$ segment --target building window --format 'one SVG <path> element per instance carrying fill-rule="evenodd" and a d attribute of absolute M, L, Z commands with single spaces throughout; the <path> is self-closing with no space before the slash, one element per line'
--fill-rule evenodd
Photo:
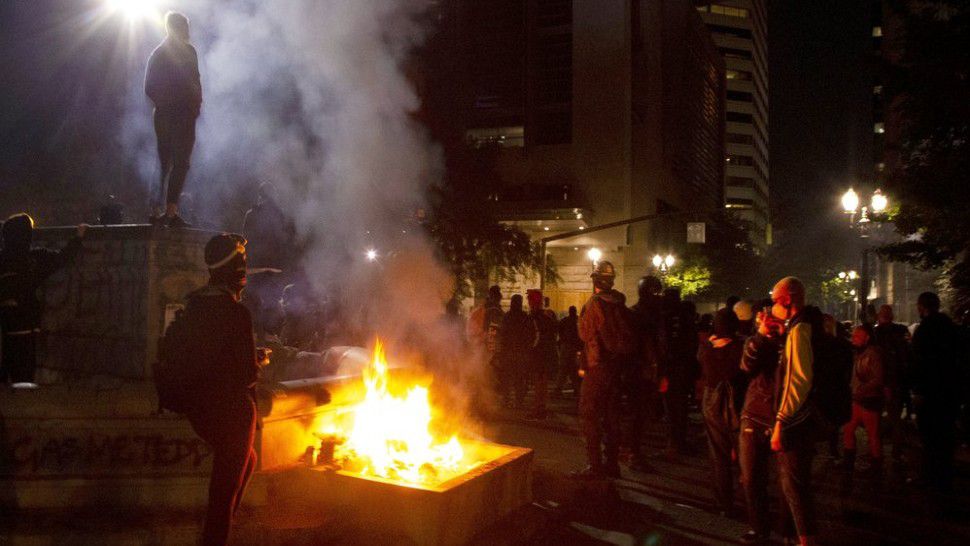
<path fill-rule="evenodd" d="M 728 90 L 726 93 L 726 98 L 729 100 L 748 102 L 752 102 L 753 98 L 752 94 L 748 92 Z"/>
<path fill-rule="evenodd" d="M 725 140 L 729 143 L 737 144 L 752 145 L 754 144 L 754 136 L 747 134 L 732 133 L 728 132 Z"/>
<path fill-rule="evenodd" d="M 466 139 L 474 148 L 480 148 L 493 145 L 501 147 L 520 147 L 524 146 L 524 130 L 522 126 L 514 126 L 512 127 L 485 128 L 471 129 L 466 132 Z"/>
<path fill-rule="evenodd" d="M 725 207 L 731 209 L 752 209 L 754 205 L 753 200 L 749 199 L 741 199 L 733 198 L 727 200 Z"/>
<path fill-rule="evenodd" d="M 745 123 L 749 124 L 753 123 L 753 117 L 751 114 L 747 114 L 736 112 L 727 112 L 727 122 Z"/>
<path fill-rule="evenodd" d="M 748 50 L 734 48 L 724 47 L 719 49 L 724 56 L 724 57 L 729 58 L 743 60 L 752 60 L 752 52 Z"/>
<path fill-rule="evenodd" d="M 712 32 L 732 36 L 739 38 L 750 40 L 752 39 L 752 31 L 749 29 L 732 27 L 723 25 L 712 24 L 708 26 Z"/>
<path fill-rule="evenodd" d="M 728 176 L 726 184 L 731 187 L 755 189 L 755 183 L 754 178 L 744 177 Z"/>
<path fill-rule="evenodd" d="M 876 170 L 877 172 L 881 172 L 885 171 L 885 166 L 886 166 L 884 162 L 878 162 L 876 165 Z"/>
<path fill-rule="evenodd" d="M 881 85 L 877 85 L 873 87 L 873 93 L 876 95 L 881 95 L 883 91 L 883 86 Z"/>
<path fill-rule="evenodd" d="M 885 133 L 885 129 L 884 124 L 883 122 L 877 122 L 875 123 L 874 124 L 874 132 L 877 134 L 881 134 Z"/>
<path fill-rule="evenodd" d="M 710 5 L 710 13 L 741 18 L 748 18 L 749 14 L 748 9 L 741 8 L 718 5 Z"/>
<path fill-rule="evenodd" d="M 752 81 L 752 74 L 748 71 L 742 71 L 729 69 L 725 71 L 726 79 L 733 80 Z"/>
<path fill-rule="evenodd" d="M 729 165 L 738 166 L 753 166 L 754 162 L 752 157 L 733 154 L 731 154 L 726 157 L 726 161 Z"/>
<path fill-rule="evenodd" d="M 872 37 L 876 38 L 877 37 L 882 37 L 883 35 L 881 26 L 874 26 L 872 29 Z"/>

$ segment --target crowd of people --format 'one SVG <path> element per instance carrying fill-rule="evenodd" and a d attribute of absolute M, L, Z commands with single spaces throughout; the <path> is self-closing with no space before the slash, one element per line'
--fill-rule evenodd
<path fill-rule="evenodd" d="M 906 481 L 943 496 L 952 489 L 958 419 L 965 404 L 967 380 L 965 331 L 940 310 L 940 299 L 929 291 L 918 296 L 919 321 L 914 330 L 894 321 L 893 307 L 883 304 L 873 322 L 843 323 L 807 303 L 804 284 L 792 276 L 777 282 L 770 299 L 754 302 L 732 298 L 713 315 L 699 316 L 694 305 L 652 275 L 639 280 L 637 302 L 628 308 L 624 295 L 613 288 L 616 273 L 611 262 L 600 261 L 591 275 L 594 293 L 579 313 L 574 306 L 558 324 L 540 290 L 527 291 L 528 312 L 523 309 L 522 295 L 511 295 L 508 312 L 503 311 L 500 287 L 492 286 L 484 303 L 473 310 L 467 323 L 467 337 L 486 357 L 500 402 L 507 407 L 524 407 L 529 389 L 534 393 L 527 417 L 545 419 L 547 392 L 560 397 L 568 387 L 578 387 L 578 410 L 589 466 L 573 475 L 581 479 L 620 477 L 622 463 L 637 472 L 654 472 L 644 449 L 646 428 L 665 422 L 665 459 L 676 460 L 688 449 L 689 409 L 695 405 L 701 414 L 711 469 L 714 506 L 720 514 L 736 514 L 735 484 L 740 482 L 750 529 L 740 540 L 747 543 L 768 542 L 773 520 L 767 498 L 772 463 L 783 499 L 780 531 L 785 538 L 811 545 L 818 532 L 812 481 L 812 466 L 817 447 L 824 446 L 839 470 L 841 495 L 851 495 L 856 480 L 863 477 L 876 486 L 884 477 L 884 451 L 900 469 L 904 457 L 918 453 L 920 471 Z M 919 443 L 907 441 L 906 429 L 915 421 Z M 860 428 L 864 433 L 867 457 L 857 457 Z"/>

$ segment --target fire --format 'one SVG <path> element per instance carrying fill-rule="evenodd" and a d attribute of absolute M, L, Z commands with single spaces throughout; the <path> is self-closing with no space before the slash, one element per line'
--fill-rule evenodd
<path fill-rule="evenodd" d="M 417 484 L 432 484 L 469 469 L 469 465 L 464 464 L 465 452 L 456 435 L 446 439 L 437 438 L 431 431 L 433 415 L 428 388 L 424 386 L 410 386 L 402 396 L 390 392 L 388 366 L 382 344 L 377 340 L 371 365 L 363 371 L 364 399 L 359 403 L 349 407 L 341 420 L 332 427 L 325 427 L 325 435 L 339 438 L 334 457 L 348 470 L 354 470 L 363 475 L 371 475 Z"/>

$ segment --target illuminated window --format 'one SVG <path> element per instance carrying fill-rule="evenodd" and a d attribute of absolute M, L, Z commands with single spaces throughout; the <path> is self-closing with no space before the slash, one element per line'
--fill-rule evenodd
<path fill-rule="evenodd" d="M 872 37 L 882 37 L 882 34 L 883 35 L 881 26 L 874 26 L 872 29 Z"/>
<path fill-rule="evenodd" d="M 873 93 L 877 95 L 881 95 L 883 90 L 883 86 L 881 85 L 877 85 L 873 87 Z"/>
<path fill-rule="evenodd" d="M 725 71 L 726 79 L 731 80 L 738 80 L 749 81 L 752 79 L 752 75 L 750 71 L 746 71 L 734 70 L 730 69 Z"/>
<path fill-rule="evenodd" d="M 711 13 L 733 17 L 743 18 L 747 18 L 749 15 L 748 9 L 717 5 L 710 5 L 710 11 Z"/>
<path fill-rule="evenodd" d="M 876 164 L 876 170 L 879 172 L 883 172 L 885 169 L 885 164 L 884 162 L 880 162 Z"/>
<path fill-rule="evenodd" d="M 882 122 L 878 122 L 874 124 L 874 132 L 877 134 L 881 134 L 885 133 L 884 123 Z"/>
<path fill-rule="evenodd" d="M 500 147 L 522 147 L 524 144 L 524 132 L 523 127 L 519 126 L 507 127 L 471 129 L 466 132 L 466 138 L 474 147 L 479 148 L 492 145 L 496 145 Z"/>

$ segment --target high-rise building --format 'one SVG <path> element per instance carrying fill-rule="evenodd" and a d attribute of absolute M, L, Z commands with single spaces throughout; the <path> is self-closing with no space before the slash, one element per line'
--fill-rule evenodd
<path fill-rule="evenodd" d="M 465 52 L 468 92 L 467 139 L 473 143 L 499 145 L 498 170 L 504 186 L 493 200 L 503 218 L 539 238 L 654 213 L 678 211 L 701 217 L 724 206 L 725 65 L 693 4 L 680 0 L 467 0 L 460 3 L 458 18 Z M 549 243 L 548 248 L 563 281 L 549 293 L 557 310 L 584 302 L 589 293 L 589 250 L 595 248 L 618 267 L 617 288 L 635 297 L 636 280 L 651 269 L 650 258 L 655 253 L 674 253 L 686 243 L 686 216 L 620 227 Z M 521 279 L 514 291 L 530 286 L 536 279 Z"/>
<path fill-rule="evenodd" d="M 722 0 L 713 2 L 694 2 L 725 61 L 727 82 L 726 101 L 727 114 L 724 194 L 726 207 L 737 212 L 740 217 L 750 222 L 752 242 L 761 247 L 771 244 L 771 230 L 769 200 L 768 106 L 767 17 L 765 0 Z"/>

